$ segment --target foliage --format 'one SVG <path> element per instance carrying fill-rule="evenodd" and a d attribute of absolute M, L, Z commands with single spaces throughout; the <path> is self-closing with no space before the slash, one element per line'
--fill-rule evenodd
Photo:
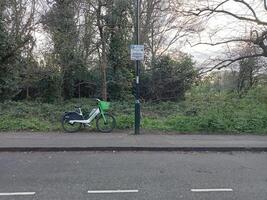
<path fill-rule="evenodd" d="M 267 134 L 267 89 L 264 87 L 258 87 L 249 91 L 246 96 L 240 98 L 234 93 L 216 92 L 201 88 L 204 86 L 195 86 L 186 96 L 186 100 L 182 102 L 167 102 L 155 103 L 147 102 L 142 104 L 142 128 L 151 130 L 172 131 L 182 133 L 223 133 L 232 134 L 230 133 L 241 134 L 247 133 L 256 134 Z M 61 130 L 60 119 L 61 115 L 66 111 L 73 110 L 75 105 L 79 104 L 83 105 L 83 111 L 88 114 L 91 109 L 95 106 L 95 101 L 88 99 L 73 99 L 62 103 L 57 103 L 51 104 L 32 102 L 7 102 L 0 104 L 0 130 L 4 131 L 11 130 L 15 130 L 19 131 L 24 130 L 42 131 Z M 130 102 L 123 101 L 121 102 L 112 102 L 111 112 L 115 115 L 118 129 L 131 129 L 134 125 L 134 99 Z"/>
<path fill-rule="evenodd" d="M 117 116 L 118 128 L 123 129 L 134 127 L 134 108 L 135 80 L 134 64 L 129 57 L 129 46 L 135 39 L 134 35 L 135 5 L 133 1 L 127 0 L 99 0 L 95 1 L 83 0 L 76 1 L 70 0 L 60 0 L 46 1 L 45 9 L 40 12 L 42 4 L 29 0 L 0 0 L 0 102 L 0 130 L 23 130 L 44 131 L 60 129 L 60 117 L 64 111 L 73 109 L 75 104 L 83 104 L 93 108 L 94 102 L 82 98 L 106 96 L 113 102 L 112 112 Z M 263 86 L 265 81 L 258 82 L 259 73 L 266 79 L 266 71 L 262 62 L 260 66 L 256 58 L 240 59 L 240 69 L 233 72 L 226 71 L 222 74 L 210 74 L 210 77 L 201 77 L 204 81 L 197 81 L 197 71 L 191 55 L 185 55 L 180 52 L 172 52 L 170 47 L 184 37 L 189 35 L 195 30 L 194 23 L 187 27 L 187 22 L 182 22 L 185 18 L 178 19 L 172 6 L 179 6 L 172 2 L 153 0 L 142 2 L 140 41 L 146 46 L 146 53 L 141 72 L 141 96 L 143 101 L 142 108 L 142 127 L 148 129 L 168 130 L 182 132 L 201 132 L 266 133 L 266 90 Z M 39 31 L 47 33 L 50 43 L 43 54 L 37 50 L 34 35 Z M 62 99 L 69 100 L 62 103 Z M 90 111 L 86 106 L 85 111 Z"/>
<path fill-rule="evenodd" d="M 145 91 L 141 95 L 144 99 L 157 101 L 164 100 L 162 101 L 177 100 L 183 100 L 185 93 L 191 86 L 194 82 L 196 78 L 196 72 L 194 68 L 194 64 L 192 60 L 189 56 L 181 57 L 183 58 L 179 61 L 173 59 L 169 56 L 163 56 L 158 59 L 155 63 L 155 65 L 152 69 L 152 73 L 150 76 L 146 76 L 145 75 L 146 79 L 142 80 L 142 91 Z"/>
<path fill-rule="evenodd" d="M 34 117 L 22 118 L 18 118 L 10 116 L 4 116 L 6 117 L 1 117 L 0 128 L 1 126 L 1 131 L 23 131 L 21 130 L 28 131 L 49 131 L 53 130 L 53 129 L 50 123 L 43 120 L 39 120 L 39 119 Z"/>
<path fill-rule="evenodd" d="M 132 41 L 132 34 L 130 28 L 131 24 L 129 20 L 129 15 L 130 1 L 114 1 L 114 5 L 109 9 L 109 14 L 105 17 L 107 17 L 108 25 L 110 29 L 110 37 L 108 57 L 109 66 L 108 75 L 108 93 L 110 99 L 120 100 L 124 100 L 128 99 L 131 94 L 132 82 L 134 74 L 132 64 L 129 57 L 129 47 Z"/>
<path fill-rule="evenodd" d="M 82 0 L 78 1 L 66 0 L 59 0 L 47 1 L 47 7 L 40 12 L 37 2 L 28 0 L 12 0 L 12 2 L 6 1 L 1 1 L 0 44 L 0 64 L 1 68 L 0 81 L 0 90 L 1 100 L 36 100 L 44 102 L 53 102 L 64 99 L 107 96 L 111 100 L 119 101 L 132 99 L 134 76 L 134 64 L 130 59 L 129 47 L 135 40 L 134 32 L 135 6 L 134 1 L 110 0 L 92 1 Z M 146 100 L 172 100 L 183 99 L 185 91 L 189 89 L 194 79 L 193 61 L 189 56 L 172 58 L 168 56 L 157 55 L 156 43 L 160 42 L 159 49 L 165 42 L 169 49 L 168 40 L 153 40 L 155 44 L 151 44 L 149 37 L 153 20 L 164 18 L 163 10 L 160 15 L 154 16 L 158 9 L 164 4 L 154 0 L 148 3 L 143 2 L 141 6 L 148 13 L 142 13 L 143 20 L 148 26 L 141 30 L 141 40 L 149 50 L 154 45 L 153 61 L 156 60 L 155 65 L 151 71 L 148 57 L 144 63 L 142 79 L 142 97 Z M 39 43 L 35 43 L 39 38 L 32 37 L 39 31 L 45 33 L 48 44 L 44 48 L 44 52 L 39 51 Z M 159 35 L 152 35 L 157 38 L 165 38 L 167 32 L 160 34 L 160 27 L 153 30 Z M 165 25 L 170 28 L 175 16 L 163 20 Z M 6 52 L 12 52 L 9 59 L 5 59 L 5 64 L 1 61 Z M 1 18 L 6 14 L 5 21 Z M 159 26 L 157 22 L 152 26 Z M 167 91 L 170 87 L 174 91 Z M 148 51 L 146 56 L 151 56 Z M 26 28 L 24 32 L 22 24 Z M 37 21 L 39 25 L 35 27 Z"/>
<path fill-rule="evenodd" d="M 61 76 L 58 74 L 53 74 L 55 75 L 50 75 L 45 77 L 37 82 L 37 89 L 39 90 L 39 94 L 40 94 L 38 98 L 42 100 L 42 102 L 45 102 L 52 103 L 57 100 L 59 100 L 61 96 L 60 91 L 60 87 L 57 86 L 61 84 Z"/>
<path fill-rule="evenodd" d="M 131 99 L 132 92 L 131 94 L 132 86 L 133 74 L 130 69 L 131 68 L 119 68 L 115 73 L 112 69 L 108 74 L 109 75 L 108 78 L 110 79 L 108 83 L 108 87 L 109 99 L 114 100 L 127 100 Z"/>
<path fill-rule="evenodd" d="M 18 77 L 17 76 L 17 71 L 14 67 L 16 63 L 15 57 L 11 58 L 8 57 L 10 57 L 7 53 L 9 50 L 13 48 L 11 43 L 9 39 L 10 35 L 8 33 L 5 28 L 4 20 L 3 11 L 5 7 L 4 2 L 1 1 L 0 4 L 0 94 L 1 98 L 0 101 L 13 97 L 13 95 L 17 93 L 18 92 L 18 88 L 16 86 Z"/>
<path fill-rule="evenodd" d="M 65 99 L 69 99 L 74 96 L 75 74 L 78 68 L 83 67 L 83 63 L 75 50 L 77 46 L 77 40 L 78 36 L 76 28 L 75 19 L 75 3 L 71 0 L 62 1 L 58 0 L 53 4 L 53 8 L 43 17 L 44 24 L 46 28 L 51 34 L 53 39 L 54 45 L 54 54 L 59 56 L 56 59 L 56 60 L 62 70 L 63 84 L 62 83 L 63 90 L 63 94 Z"/>
<path fill-rule="evenodd" d="M 259 61 L 259 59 L 253 58 L 247 58 L 245 59 L 240 61 L 239 66 L 240 64 L 239 74 L 238 78 L 237 91 L 241 94 L 245 93 L 256 84 L 257 76 L 258 72 L 259 74 L 259 69 L 261 68 L 258 63 Z"/>

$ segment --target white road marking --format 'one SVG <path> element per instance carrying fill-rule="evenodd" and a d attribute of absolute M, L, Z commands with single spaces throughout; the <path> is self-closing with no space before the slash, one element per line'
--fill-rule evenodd
<path fill-rule="evenodd" d="M 91 190 L 93 191 L 88 191 L 88 194 L 105 194 L 120 193 L 137 193 L 140 191 L 138 190 Z"/>
<path fill-rule="evenodd" d="M 13 193 L 0 193 L 0 196 L 31 196 L 37 194 L 34 192 L 17 192 Z"/>
<path fill-rule="evenodd" d="M 233 192 L 233 189 L 229 188 L 220 188 L 216 189 L 191 189 L 191 192 Z"/>

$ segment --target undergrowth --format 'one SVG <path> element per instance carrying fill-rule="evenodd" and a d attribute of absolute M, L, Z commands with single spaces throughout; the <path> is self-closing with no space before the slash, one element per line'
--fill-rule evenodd
<path fill-rule="evenodd" d="M 250 91 L 241 98 L 236 94 L 232 92 L 225 92 L 203 91 L 196 87 L 187 94 L 185 102 L 166 102 L 156 103 L 148 102 L 142 103 L 142 128 L 152 130 L 168 131 L 184 133 L 223 133 L 227 134 L 234 133 L 267 134 L 267 89 L 263 87 L 258 87 Z M 88 99 L 73 99 L 69 101 L 50 104 L 36 102 L 24 101 L 20 102 L 8 101 L 0 104 L 0 131 L 32 131 L 36 132 L 57 131 L 61 131 L 61 126 L 60 122 L 62 114 L 66 111 L 74 110 L 75 105 L 82 105 L 84 113 L 88 113 L 96 105 L 95 101 Z M 128 102 L 112 102 L 112 106 L 110 112 L 115 115 L 118 129 L 131 129 L 134 125 L 134 101 Z"/>

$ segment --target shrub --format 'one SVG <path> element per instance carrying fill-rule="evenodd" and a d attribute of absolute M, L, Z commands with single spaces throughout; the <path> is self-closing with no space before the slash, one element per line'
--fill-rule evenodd
<path fill-rule="evenodd" d="M 204 88 L 194 88 L 187 95 L 187 100 L 182 102 L 168 102 L 154 103 L 148 102 L 141 104 L 142 108 L 142 117 L 141 124 L 143 129 L 151 129 L 167 131 L 173 131 L 191 133 L 201 132 L 210 133 L 250 133 L 267 134 L 267 93 L 265 87 L 258 87 L 248 92 L 244 97 L 240 98 L 233 93 L 221 92 L 212 92 L 208 90 L 201 90 Z M 89 112 L 96 104 L 95 100 L 85 99 L 73 99 L 60 103 L 51 104 L 35 102 L 16 102 L 12 101 L 0 103 L 0 131 L 6 131 L 13 130 L 17 131 L 21 130 L 40 131 L 61 130 L 60 120 L 62 114 L 66 111 L 70 111 L 74 109 L 75 105 L 81 105 L 85 114 Z M 117 122 L 117 128 L 122 129 L 130 129 L 134 127 L 134 99 L 130 102 L 125 101 L 119 102 L 112 102 L 110 112 L 114 114 Z"/>

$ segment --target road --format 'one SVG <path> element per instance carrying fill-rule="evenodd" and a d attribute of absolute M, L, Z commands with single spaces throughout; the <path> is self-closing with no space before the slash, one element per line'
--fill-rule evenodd
<path fill-rule="evenodd" d="M 189 200 L 267 200 L 267 153 L 250 153 L 246 152 L 224 153 L 212 153 L 152 152 L 104 152 L 73 152 L 51 153 L 36 153 L 0 153 L 0 199 L 22 200 L 27 199 L 50 200 L 78 200 L 82 199 L 99 200 L 174 200 L 180 199 Z"/>

